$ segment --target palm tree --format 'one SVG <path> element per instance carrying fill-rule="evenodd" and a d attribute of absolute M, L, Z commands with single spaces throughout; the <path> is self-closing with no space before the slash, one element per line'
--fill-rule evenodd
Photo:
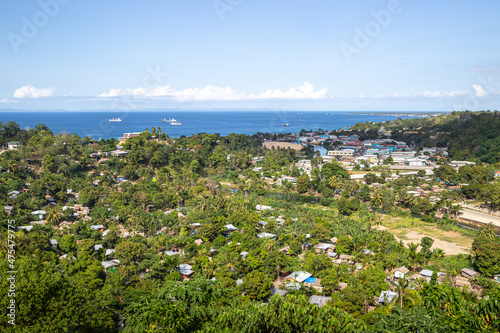
<path fill-rule="evenodd" d="M 216 266 L 214 260 L 215 259 L 209 258 L 212 259 L 208 261 L 203 267 L 203 271 L 205 276 L 209 279 L 211 279 L 215 274 L 216 270 Z"/>
<path fill-rule="evenodd" d="M 463 209 L 462 206 L 458 205 L 453 205 L 451 208 L 451 212 L 452 212 L 454 217 L 456 218 L 459 214 L 462 209 Z"/>
<path fill-rule="evenodd" d="M 128 218 L 128 221 L 131 226 L 134 226 L 134 230 L 136 230 L 138 225 L 140 224 L 140 217 L 135 213 L 137 212 L 133 212 Z"/>
<path fill-rule="evenodd" d="M 445 210 L 446 214 L 450 215 L 450 212 L 453 205 L 453 202 L 450 200 L 441 200 L 443 203 L 443 207 Z"/>
<path fill-rule="evenodd" d="M 205 195 L 198 199 L 198 203 L 197 204 L 199 209 L 204 213 L 211 205 L 211 203 L 209 197 Z"/>
<path fill-rule="evenodd" d="M 241 178 L 238 178 L 236 181 L 236 185 L 239 192 L 242 193 L 244 191 L 245 187 L 246 180 Z"/>
<path fill-rule="evenodd" d="M 66 176 L 68 175 L 70 170 L 67 164 L 65 163 L 61 163 L 59 167 L 58 168 L 57 172 L 65 175 Z"/>
<path fill-rule="evenodd" d="M 379 208 L 381 205 L 382 207 L 383 197 L 382 191 L 377 191 L 375 194 L 374 198 L 375 202 Z"/>
<path fill-rule="evenodd" d="M 344 189 L 349 193 L 350 197 L 354 191 L 355 192 L 359 186 L 357 182 L 355 181 L 349 181 L 344 184 Z"/>
<path fill-rule="evenodd" d="M 490 223 L 486 225 L 482 225 L 479 230 L 479 236 L 484 236 L 492 240 L 496 239 L 497 237 L 496 233 L 495 232 L 495 227 L 490 221 Z"/>
<path fill-rule="evenodd" d="M 413 272 L 415 268 L 415 264 L 418 260 L 420 255 L 419 254 L 417 251 L 418 247 L 418 244 L 415 244 L 411 242 L 411 243 L 408 244 L 408 255 L 410 259 L 412 262 L 412 270 Z"/>
<path fill-rule="evenodd" d="M 230 269 L 234 268 L 235 264 L 238 261 L 239 257 L 240 256 L 233 252 L 230 252 L 226 254 L 221 260 L 223 260 L 224 264 Z"/>
<path fill-rule="evenodd" d="M 61 220 L 61 213 L 54 208 L 47 212 L 47 216 L 46 219 L 50 224 L 54 226 L 59 224 Z"/>
<path fill-rule="evenodd" d="M 442 258 L 444 255 L 444 251 L 442 249 L 436 248 L 432 251 L 432 256 L 435 258 Z"/>
<path fill-rule="evenodd" d="M 8 167 L 8 168 L 12 173 L 16 173 L 18 170 L 18 166 L 17 164 L 13 162 L 9 162 Z"/>
<path fill-rule="evenodd" d="M 342 181 L 342 180 L 334 175 L 332 175 L 329 180 L 329 186 L 333 189 L 337 189 L 341 187 Z"/>
<path fill-rule="evenodd" d="M 413 281 L 408 280 L 405 278 L 401 278 L 403 279 L 398 279 L 397 283 L 393 282 L 391 282 L 392 285 L 395 289 L 396 294 L 397 292 L 397 296 L 393 299 L 394 303 L 398 300 L 399 300 L 401 310 L 403 307 L 403 299 L 405 296 L 409 296 L 409 291 L 414 285 Z M 409 300 L 415 301 L 411 296 Z"/>

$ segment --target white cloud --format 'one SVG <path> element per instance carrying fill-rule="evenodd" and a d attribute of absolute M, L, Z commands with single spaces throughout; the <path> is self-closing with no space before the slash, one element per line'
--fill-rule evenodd
<path fill-rule="evenodd" d="M 255 95 L 250 95 L 248 99 L 324 99 L 328 97 L 327 91 L 329 89 L 325 88 L 315 91 L 313 85 L 306 81 L 303 85 L 298 87 L 298 89 L 292 87 L 287 91 L 284 92 L 279 89 L 269 90 L 259 94 Z"/>
<path fill-rule="evenodd" d="M 305 82 L 303 85 L 296 88 L 292 87 L 286 91 L 279 89 L 270 90 L 257 94 L 236 93 L 231 87 L 220 87 L 209 85 L 202 88 L 189 88 L 181 90 L 172 89 L 170 85 L 159 86 L 149 90 L 144 88 L 139 88 L 133 89 L 129 88 L 123 89 L 112 89 L 107 93 L 102 93 L 97 97 L 114 97 L 125 96 L 148 97 L 170 97 L 179 101 L 205 101 L 212 100 L 229 101 L 248 100 L 271 99 L 323 99 L 328 97 L 327 88 L 316 90 L 309 82 Z"/>
<path fill-rule="evenodd" d="M 442 96 L 441 92 L 433 92 L 427 91 L 423 93 L 424 98 L 425 97 L 429 97 L 433 98 L 436 97 L 440 97 Z"/>
<path fill-rule="evenodd" d="M 22 99 L 27 98 L 33 98 L 50 97 L 54 95 L 56 89 L 54 88 L 43 88 L 39 89 L 31 85 L 27 85 L 15 90 L 13 97 L 16 98 Z"/>
<path fill-rule="evenodd" d="M 450 92 L 445 92 L 446 96 L 453 97 L 465 96 L 470 94 L 470 92 L 468 91 L 454 91 Z"/>
<path fill-rule="evenodd" d="M 468 91 L 461 91 L 441 92 L 432 92 L 428 91 L 423 93 L 423 97 L 435 98 L 440 97 L 456 97 L 469 95 L 471 93 Z"/>
<path fill-rule="evenodd" d="M 479 97 L 485 96 L 487 95 L 486 91 L 482 88 L 482 86 L 475 84 L 474 83 L 473 87 L 475 91 L 475 95 Z"/>
<path fill-rule="evenodd" d="M 391 96 L 394 97 L 411 97 L 411 95 L 407 94 L 399 93 L 395 93 Z"/>

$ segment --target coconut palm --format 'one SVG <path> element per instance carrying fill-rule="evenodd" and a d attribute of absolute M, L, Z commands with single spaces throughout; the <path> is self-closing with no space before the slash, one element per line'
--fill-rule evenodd
<path fill-rule="evenodd" d="M 17 164 L 13 162 L 9 162 L 8 167 L 9 171 L 13 173 L 17 173 L 18 169 L 19 169 Z"/>
<path fill-rule="evenodd" d="M 398 300 L 399 302 L 400 308 L 403 308 L 403 298 L 406 297 L 411 300 L 412 303 L 415 303 L 415 298 L 411 297 L 409 292 L 411 288 L 415 287 L 415 283 L 412 281 L 405 278 L 399 279 L 398 279 L 397 283 L 395 282 L 391 282 L 391 284 L 394 288 L 397 295 L 398 296 L 394 297 L 393 301 L 395 304 Z"/>
<path fill-rule="evenodd" d="M 355 181 L 349 181 L 344 184 L 344 189 L 351 195 L 359 188 L 359 184 Z"/>
<path fill-rule="evenodd" d="M 492 240 L 493 240 L 497 238 L 497 236 L 495 232 L 495 226 L 491 223 L 490 223 L 486 225 L 482 225 L 479 230 L 479 236 L 484 236 Z"/>
<path fill-rule="evenodd" d="M 411 242 L 411 243 L 408 244 L 408 255 L 412 263 L 412 270 L 416 269 L 415 268 L 415 263 L 418 262 L 420 255 L 417 250 L 418 248 L 418 244 L 415 244 Z"/>
<path fill-rule="evenodd" d="M 203 267 L 203 271 L 205 276 L 209 279 L 210 279 L 215 275 L 217 267 L 216 266 L 214 259 L 211 258 Z"/>
<path fill-rule="evenodd" d="M 455 218 L 459 215 L 460 211 L 463 209 L 462 206 L 458 205 L 453 205 L 451 208 L 451 212 Z"/>
<path fill-rule="evenodd" d="M 378 207 L 382 206 L 383 200 L 383 196 L 382 191 L 377 191 L 374 196 L 375 203 L 376 203 Z"/>
<path fill-rule="evenodd" d="M 53 208 L 47 212 L 47 216 L 46 219 L 50 224 L 54 226 L 59 224 L 61 220 L 62 219 L 61 214 L 57 209 Z"/>
<path fill-rule="evenodd" d="M 444 255 L 444 251 L 442 249 L 436 248 L 432 251 L 432 256 L 435 258 L 442 258 Z"/>
<path fill-rule="evenodd" d="M 329 180 L 329 186 L 333 189 L 338 189 L 342 187 L 342 179 L 339 178 L 334 175 L 332 175 Z"/>

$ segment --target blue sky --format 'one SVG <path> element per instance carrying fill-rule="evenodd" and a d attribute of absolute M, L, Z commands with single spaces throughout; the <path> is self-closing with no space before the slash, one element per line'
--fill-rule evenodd
<path fill-rule="evenodd" d="M 135 109 L 175 108 L 180 109 L 255 109 L 435 111 L 499 109 L 500 99 L 500 3 L 496 1 L 441 1 L 437 2 L 402 0 L 379 1 L 289 0 L 195 0 L 107 1 L 42 0 L 38 1 L 1 1 L 0 7 L 0 109 Z"/>

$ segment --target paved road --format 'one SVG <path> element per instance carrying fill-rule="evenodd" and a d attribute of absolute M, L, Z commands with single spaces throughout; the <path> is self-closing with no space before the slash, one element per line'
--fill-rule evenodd
<path fill-rule="evenodd" d="M 492 223 L 496 226 L 500 227 L 500 217 L 492 215 L 471 210 L 466 208 L 462 208 L 462 210 L 459 215 L 461 217 L 475 221 L 483 223 Z"/>

